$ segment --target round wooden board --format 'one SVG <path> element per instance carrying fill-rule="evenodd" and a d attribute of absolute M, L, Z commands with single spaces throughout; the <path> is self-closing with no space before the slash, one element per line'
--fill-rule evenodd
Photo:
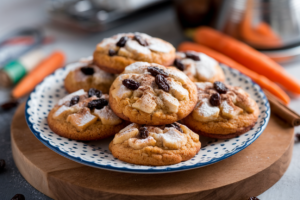
<path fill-rule="evenodd" d="M 216 200 L 220 199 L 245 200 L 251 196 L 256 196 L 264 192 L 280 179 L 289 165 L 291 159 L 294 140 L 294 129 L 272 115 L 269 123 L 263 134 L 252 144 L 244 150 L 233 156 L 218 163 L 205 167 L 187 171 L 174 173 L 152 175 L 121 173 L 93 168 L 77 163 L 57 154 L 42 144 L 31 132 L 26 124 L 23 104 L 17 110 L 12 122 L 11 131 L 11 135 L 13 156 L 16 164 L 21 173 L 27 181 L 37 189 L 48 196 L 60 200 L 73 199 L 71 200 L 118 199 L 152 199 L 195 199 Z"/>

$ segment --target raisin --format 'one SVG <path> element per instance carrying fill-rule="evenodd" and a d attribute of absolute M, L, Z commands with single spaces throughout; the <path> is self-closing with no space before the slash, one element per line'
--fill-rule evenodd
<path fill-rule="evenodd" d="M 86 66 L 88 67 L 83 67 L 80 69 L 83 74 L 88 75 L 93 75 L 94 73 L 94 69 L 91 67 L 90 67 Z"/>
<path fill-rule="evenodd" d="M 109 52 L 109 56 L 113 56 L 117 55 L 117 51 L 116 51 L 112 49 L 110 49 Z"/>
<path fill-rule="evenodd" d="M 219 106 L 221 103 L 221 95 L 220 97 L 219 93 L 215 93 L 213 94 L 212 94 L 209 100 L 212 106 Z"/>
<path fill-rule="evenodd" d="M 151 75 L 155 77 L 159 74 L 163 75 L 164 77 L 168 77 L 168 74 L 162 69 L 155 67 L 151 66 L 147 68 L 147 71 L 151 73 Z"/>
<path fill-rule="evenodd" d="M 124 79 L 122 82 L 123 85 L 129 89 L 134 90 L 138 89 L 140 85 L 139 83 L 133 80 L 129 79 Z"/>
<path fill-rule="evenodd" d="M 168 124 L 164 126 L 168 127 L 172 127 L 183 133 L 183 131 L 180 126 L 176 123 L 171 123 L 173 124 Z"/>
<path fill-rule="evenodd" d="M 1 171 L 5 168 L 6 162 L 5 164 L 5 160 L 1 159 L 0 160 L 0 171 Z"/>
<path fill-rule="evenodd" d="M 185 66 L 179 59 L 175 59 L 174 62 L 174 64 L 179 70 L 184 71 L 185 70 Z"/>
<path fill-rule="evenodd" d="M 90 88 L 88 92 L 88 97 L 97 96 L 95 97 L 101 98 L 102 94 L 102 91 L 98 90 L 94 88 Z"/>
<path fill-rule="evenodd" d="M 139 44 L 143 46 L 147 46 L 149 44 L 144 40 L 143 40 L 141 36 L 136 34 L 135 33 L 134 38 Z"/>
<path fill-rule="evenodd" d="M 6 111 L 7 111 L 17 106 L 19 103 L 17 100 L 12 100 L 10 101 L 9 101 L 1 105 L 1 108 Z"/>
<path fill-rule="evenodd" d="M 91 110 L 95 108 L 98 109 L 102 109 L 103 107 L 108 105 L 108 101 L 105 99 L 95 99 L 97 100 L 93 100 L 89 102 L 87 107 L 91 109 Z"/>
<path fill-rule="evenodd" d="M 298 140 L 299 142 L 300 140 L 300 133 L 296 133 L 295 135 Z"/>
<path fill-rule="evenodd" d="M 147 127 L 145 127 L 143 126 L 139 128 L 139 137 L 143 139 L 147 138 L 148 136 L 148 131 Z"/>
<path fill-rule="evenodd" d="M 21 194 L 17 194 L 10 200 L 25 200 L 25 196 Z"/>
<path fill-rule="evenodd" d="M 200 57 L 199 56 L 195 54 L 190 52 L 186 52 L 185 54 L 187 59 L 188 58 L 189 58 L 196 61 L 200 61 Z"/>
<path fill-rule="evenodd" d="M 218 93 L 223 94 L 227 93 L 228 89 L 224 84 L 224 83 L 217 81 L 215 82 L 214 83 L 214 87 Z"/>
<path fill-rule="evenodd" d="M 124 47 L 126 43 L 129 38 L 126 36 L 122 37 L 120 39 L 116 44 L 116 45 L 120 47 Z"/>
<path fill-rule="evenodd" d="M 78 103 L 80 98 L 79 96 L 75 96 L 71 98 L 73 99 L 70 100 L 70 106 L 72 106 Z"/>
<path fill-rule="evenodd" d="M 168 85 L 167 81 L 163 75 L 159 74 L 155 77 L 155 81 L 158 86 L 158 88 L 159 88 L 165 91 L 165 92 L 169 92 L 170 88 L 169 83 Z"/>
<path fill-rule="evenodd" d="M 247 200 L 260 200 L 256 197 L 249 197 L 249 199 Z"/>

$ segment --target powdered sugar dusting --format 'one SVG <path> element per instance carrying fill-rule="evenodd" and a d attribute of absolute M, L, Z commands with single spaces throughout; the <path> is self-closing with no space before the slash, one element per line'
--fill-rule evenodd
<path fill-rule="evenodd" d="M 201 103 L 200 101 L 200 106 L 196 108 L 196 110 L 200 115 L 204 117 L 208 117 L 213 116 L 219 113 L 220 111 L 219 107 L 217 107 L 211 106 L 209 102 L 208 103 L 208 99 L 203 99 Z"/>
<path fill-rule="evenodd" d="M 105 106 L 105 107 L 99 110 L 100 109 L 95 109 L 94 112 L 94 114 L 98 116 L 101 120 L 102 123 L 106 125 L 116 125 L 121 123 L 123 121 L 108 107 L 110 106 Z"/>
<path fill-rule="evenodd" d="M 196 85 L 198 90 L 203 91 L 207 89 L 208 88 L 213 88 L 213 83 L 209 82 L 197 82 L 195 83 Z"/>
<path fill-rule="evenodd" d="M 196 66 L 197 75 L 199 79 L 211 79 L 217 73 L 216 66 L 218 65 L 217 61 L 210 57 L 205 54 L 201 53 L 197 53 L 200 57 L 200 61 L 197 61 L 195 62 Z"/>
<path fill-rule="evenodd" d="M 189 78 L 182 72 L 177 70 L 171 69 L 166 69 L 166 70 L 169 74 L 169 76 L 182 83 L 185 83 Z"/>
<path fill-rule="evenodd" d="M 102 40 L 102 42 L 98 44 L 99 47 L 113 49 L 117 48 L 116 44 L 120 39 L 121 37 L 125 36 L 129 37 L 128 41 L 126 43 L 125 47 L 127 51 L 139 53 L 146 55 L 152 54 L 151 53 L 151 51 L 157 52 L 168 53 L 174 49 L 174 47 L 170 44 L 158 38 L 155 38 L 150 36 L 146 34 L 135 32 L 137 33 L 121 33 L 114 36 L 110 38 L 106 38 Z M 146 41 L 148 44 L 147 46 L 143 46 L 138 43 L 134 38 L 135 34 L 139 35 L 142 39 Z"/>
<path fill-rule="evenodd" d="M 108 83 L 112 83 L 114 80 L 116 76 L 113 74 L 108 73 L 102 70 L 97 67 L 94 68 L 98 68 L 97 69 L 93 75 L 93 79 L 95 83 L 95 84 Z"/>
<path fill-rule="evenodd" d="M 148 48 L 141 45 L 136 41 L 134 40 L 128 40 L 126 43 L 125 48 L 129 51 L 137 53 L 142 54 L 148 55 L 152 53 L 151 52 Z"/>
<path fill-rule="evenodd" d="M 161 139 L 162 137 L 163 146 L 168 148 L 171 149 L 178 149 L 185 145 L 187 141 L 186 137 L 177 130 L 174 128 L 165 128 L 164 131 L 167 131 L 163 134 L 160 134 Z"/>
<path fill-rule="evenodd" d="M 68 101 L 69 101 L 75 96 L 80 96 L 88 94 L 82 89 L 80 90 L 79 90 L 75 92 L 70 94 L 59 100 L 58 105 L 61 105 L 67 102 Z"/>
<path fill-rule="evenodd" d="M 137 62 L 133 63 L 127 66 L 124 71 L 125 75 L 127 73 L 129 73 L 143 74 L 147 73 L 147 69 L 150 65 L 150 63 L 146 62 Z"/>
<path fill-rule="evenodd" d="M 130 138 L 128 141 L 129 146 L 135 149 L 141 149 L 147 146 L 154 146 L 156 142 L 154 138 L 150 136 L 148 136 L 148 137 L 144 139 L 134 138 Z"/>
<path fill-rule="evenodd" d="M 222 111 L 226 113 L 230 113 L 234 111 L 234 108 L 227 103 L 227 101 L 224 101 L 221 103 Z"/>
<path fill-rule="evenodd" d="M 173 50 L 171 49 L 173 48 L 170 44 L 166 43 L 161 40 L 156 38 L 152 38 L 150 41 L 150 43 L 148 47 L 150 49 L 157 52 L 167 53 Z"/>
<path fill-rule="evenodd" d="M 201 61 L 196 61 L 192 59 L 186 57 L 183 53 L 179 52 L 176 55 L 177 57 L 182 59 L 181 61 L 186 67 L 185 72 L 187 73 L 191 73 L 192 75 L 196 75 L 196 77 L 200 80 L 208 80 L 212 78 L 216 75 L 217 71 L 216 67 L 218 64 L 218 62 L 205 54 L 193 51 L 186 51 L 188 52 L 196 55 L 199 56 L 200 60 Z"/>

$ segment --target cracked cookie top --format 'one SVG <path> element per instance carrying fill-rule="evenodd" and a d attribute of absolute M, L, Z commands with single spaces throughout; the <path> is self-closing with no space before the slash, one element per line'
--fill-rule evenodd
<path fill-rule="evenodd" d="M 193 51 L 187 51 L 183 52 L 178 52 L 176 53 L 176 57 L 174 62 L 174 66 L 185 73 L 192 81 L 197 82 L 207 82 L 224 81 L 225 76 L 217 61 L 210 57 L 205 54 Z"/>
<path fill-rule="evenodd" d="M 182 72 L 174 68 L 169 67 L 167 68 L 158 64 L 142 62 L 136 62 L 126 67 L 124 71 L 114 82 L 110 90 L 110 103 L 112 108 L 119 117 L 132 122 L 143 124 L 162 124 L 171 123 L 179 120 L 189 114 L 195 105 L 197 97 L 195 84 Z"/>

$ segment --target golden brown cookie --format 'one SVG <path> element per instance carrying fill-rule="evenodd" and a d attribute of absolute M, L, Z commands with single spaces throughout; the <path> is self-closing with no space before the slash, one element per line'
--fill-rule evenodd
<path fill-rule="evenodd" d="M 78 91 L 68 95 L 59 101 L 51 111 L 48 115 L 48 124 L 52 131 L 59 135 L 70 139 L 88 141 L 93 140 L 97 140 L 105 138 L 113 135 L 118 132 L 128 124 L 113 113 L 108 104 L 108 94 L 102 94 L 98 90 L 92 89 L 87 93 L 82 89 Z"/>
<path fill-rule="evenodd" d="M 208 82 L 223 81 L 225 80 L 225 76 L 223 71 L 219 65 L 217 61 L 210 57 L 205 54 L 193 51 L 186 51 L 184 52 L 177 52 L 176 54 L 176 58 L 174 62 L 174 66 L 185 73 L 192 81 L 197 82 Z"/>
<path fill-rule="evenodd" d="M 167 66 L 172 64 L 174 60 L 175 56 L 175 48 L 169 43 L 165 41 L 158 38 L 155 38 L 143 33 L 122 33 L 105 39 L 98 44 L 94 53 L 94 62 L 98 67 L 107 72 L 112 73 L 116 73 L 118 74 L 124 71 L 125 67 L 137 61 L 143 61 L 147 62 L 156 63 Z"/>
<path fill-rule="evenodd" d="M 69 72 L 64 81 L 64 85 L 66 89 L 69 93 L 72 93 L 81 89 L 83 89 L 87 92 L 90 88 L 94 88 L 102 91 L 103 93 L 108 94 L 111 85 L 115 79 L 117 75 L 108 73 L 100 69 L 91 63 L 93 62 L 92 58 L 88 58 L 76 63 L 76 68 L 73 69 Z"/>
<path fill-rule="evenodd" d="M 226 139 L 235 137 L 248 131 L 254 126 L 258 118 L 259 112 L 258 106 L 254 100 L 250 98 L 249 94 L 248 94 L 240 88 L 227 85 L 220 82 L 211 83 L 208 82 L 204 83 L 196 83 L 198 91 L 198 102 L 192 113 L 181 122 L 197 133 L 204 136 L 220 139 Z"/>
<path fill-rule="evenodd" d="M 176 123 L 159 126 L 144 126 L 133 123 L 126 127 L 116 134 L 112 142 L 110 143 L 109 148 L 114 157 L 126 162 L 141 165 L 145 165 L 158 166 L 176 164 L 190 159 L 194 157 L 200 149 L 201 145 L 199 140 L 199 136 L 183 125 Z"/>
<path fill-rule="evenodd" d="M 175 68 L 169 67 L 168 68 L 154 63 L 137 62 L 128 66 L 123 73 L 115 80 L 110 89 L 110 94 L 109 101 L 112 109 L 120 118 L 134 123 L 152 125 L 160 125 L 173 123 L 187 116 L 192 111 L 196 104 L 197 100 L 197 93 L 195 84 L 182 72 Z"/>

